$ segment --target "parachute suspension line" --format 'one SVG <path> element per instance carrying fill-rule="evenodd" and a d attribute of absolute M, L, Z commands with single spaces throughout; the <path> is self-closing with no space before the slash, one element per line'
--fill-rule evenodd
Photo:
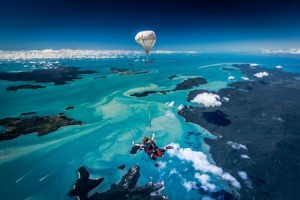
<path fill-rule="evenodd" d="M 156 35 L 154 31 L 149 30 L 147 31 L 141 31 L 137 33 L 135 37 L 135 41 L 140 45 L 142 46 L 147 56 L 147 60 L 146 63 L 148 70 L 148 116 L 149 130 L 151 133 L 151 110 L 150 93 L 150 86 L 151 88 L 150 81 L 150 74 L 149 59 L 149 55 L 152 47 L 155 45 L 156 41 Z"/>
<path fill-rule="evenodd" d="M 151 117 L 151 108 L 150 93 L 150 86 L 151 88 L 150 81 L 150 74 L 149 59 L 149 55 L 147 52 L 147 62 L 146 60 L 148 73 L 147 80 L 148 78 L 148 116 L 149 130 L 151 135 L 151 120 L 152 122 Z"/>

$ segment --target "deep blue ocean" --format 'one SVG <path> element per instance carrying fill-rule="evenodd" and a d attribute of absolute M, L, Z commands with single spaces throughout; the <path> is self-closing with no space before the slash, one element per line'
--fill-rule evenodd
<path fill-rule="evenodd" d="M 36 64 L 44 60 L 46 64 L 57 63 L 63 66 L 73 66 L 81 69 L 96 70 L 98 74 L 83 74 L 81 79 L 75 80 L 64 85 L 55 85 L 51 83 L 42 83 L 46 88 L 34 90 L 26 90 L 10 91 L 4 90 L 10 86 L 24 84 L 23 82 L 0 81 L 0 118 L 19 117 L 21 113 L 34 112 L 39 116 L 54 115 L 63 112 L 69 117 L 83 122 L 83 125 L 68 126 L 41 137 L 32 134 L 24 135 L 14 139 L 0 142 L 0 199 L 9 199 L 13 200 L 26 199 L 76 199 L 67 196 L 78 176 L 75 170 L 84 165 L 90 172 L 92 178 L 104 177 L 105 181 L 91 192 L 100 191 L 106 191 L 112 183 L 118 183 L 129 168 L 139 164 L 141 171 L 141 175 L 138 184 L 143 185 L 150 181 L 154 182 L 163 181 L 166 186 L 162 193 L 172 199 L 206 199 L 194 188 L 196 184 L 211 184 L 211 190 L 217 191 L 222 190 L 238 192 L 238 187 L 232 187 L 232 183 L 222 176 L 227 172 L 215 172 L 222 169 L 216 166 L 213 158 L 209 153 L 209 146 L 204 143 L 204 138 L 216 138 L 211 133 L 207 132 L 204 128 L 194 124 L 184 122 L 183 118 L 177 114 L 177 110 L 180 105 L 192 105 L 186 100 L 189 91 L 196 89 L 203 89 L 215 91 L 225 87 L 234 81 L 240 81 L 244 75 L 238 71 L 221 69 L 231 67 L 233 63 L 254 63 L 266 68 L 274 68 L 279 65 L 286 71 L 300 73 L 299 56 L 287 55 L 283 56 L 264 54 L 257 55 L 241 54 L 181 54 L 152 54 L 149 63 L 145 62 L 145 55 L 129 55 L 112 58 L 92 59 L 4 60 L 0 61 L 0 71 L 5 72 L 44 69 L 45 65 Z M 196 166 L 197 161 L 167 153 L 156 161 L 152 161 L 143 151 L 136 154 L 129 154 L 132 145 L 132 141 L 141 142 L 144 135 L 150 136 L 155 133 L 157 146 L 162 146 L 173 143 L 180 146 L 180 150 L 185 151 L 192 142 L 191 155 L 202 156 L 199 162 L 206 163 L 208 169 L 204 170 Z M 190 77 L 200 77 L 205 78 L 209 83 L 189 90 L 172 92 L 165 95 L 157 94 L 139 98 L 130 96 L 133 92 L 146 91 L 149 87 L 154 90 L 165 90 L 174 88 L 177 84 Z M 142 74 L 127 76 L 121 76 L 108 73 L 114 67 L 135 70 L 149 70 L 150 74 Z M 200 132 L 199 136 L 192 136 L 187 143 L 186 136 L 187 132 Z M 206 181 L 202 182 L 194 174 L 209 176 Z M 241 182 L 240 177 L 236 174 L 230 174 L 237 182 Z M 150 112 L 152 129 L 149 131 L 148 117 Z M 124 171 L 117 169 L 122 163 L 126 166 Z M 178 75 L 172 81 L 167 78 L 172 75 Z M 64 110 L 69 106 L 73 105 L 74 109 Z M 106 76 L 106 78 L 94 78 L 100 76 Z M 159 163 L 159 167 L 154 167 L 155 163 Z M 228 79 L 231 75 L 235 79 Z M 148 109 L 149 101 L 151 109 Z M 0 127 L 0 131 L 5 128 Z"/>

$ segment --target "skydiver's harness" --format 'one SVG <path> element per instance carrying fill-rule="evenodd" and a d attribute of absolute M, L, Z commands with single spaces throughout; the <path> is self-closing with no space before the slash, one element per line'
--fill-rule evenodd
<path fill-rule="evenodd" d="M 151 157 L 149 158 L 155 159 L 157 157 L 161 157 L 163 155 L 163 151 L 159 148 L 157 146 L 153 140 L 149 141 L 151 142 L 144 142 L 144 146 L 140 147 Z"/>
<path fill-rule="evenodd" d="M 144 138 L 143 143 L 144 144 L 138 144 L 133 141 L 133 145 L 138 146 L 140 150 L 144 150 L 148 155 L 151 159 L 155 160 L 157 156 L 158 157 L 164 156 L 163 155 L 165 151 L 166 151 L 167 147 L 163 148 L 159 148 L 153 140 L 154 140 L 154 134 L 152 134 L 152 139 L 150 140 L 146 137 Z"/>
<path fill-rule="evenodd" d="M 149 149 L 149 150 L 157 148 L 157 146 L 153 140 L 149 140 L 151 141 L 143 142 L 147 149 Z"/>

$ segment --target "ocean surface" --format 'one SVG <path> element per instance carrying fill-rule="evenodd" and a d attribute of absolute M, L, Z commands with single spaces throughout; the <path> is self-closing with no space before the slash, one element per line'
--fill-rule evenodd
<path fill-rule="evenodd" d="M 196 124 L 186 123 L 182 117 L 177 114 L 178 106 L 183 105 L 197 105 L 187 101 L 188 92 L 197 89 L 216 91 L 235 81 L 241 81 L 243 76 L 239 70 L 225 70 L 221 68 L 232 68 L 232 64 L 237 63 L 257 64 L 261 67 L 268 68 L 274 68 L 279 65 L 286 71 L 300 73 L 300 56 L 287 55 L 283 56 L 264 54 L 258 55 L 230 54 L 173 53 L 168 54 L 152 54 L 149 62 L 145 62 L 145 55 L 121 55 L 110 58 L 88 59 L 54 59 L 0 60 L 0 71 L 4 72 L 37 70 L 51 67 L 54 63 L 64 66 L 78 67 L 82 69 L 95 70 L 98 74 L 82 74 L 81 78 L 63 85 L 55 85 L 51 83 L 42 83 L 46 88 L 33 90 L 29 89 L 14 91 L 6 91 L 6 87 L 24 84 L 25 82 L 0 81 L 0 118 L 19 117 L 21 113 L 36 112 L 37 116 L 55 115 L 62 112 L 72 119 L 82 121 L 84 125 L 78 125 L 65 127 L 41 137 L 34 134 L 23 135 L 14 139 L 0 142 L 0 199 L 9 199 L 13 200 L 24 199 L 76 199 L 67 195 L 78 177 L 76 170 L 83 165 L 89 170 L 92 178 L 105 177 L 103 183 L 89 193 L 91 194 L 97 191 L 103 192 L 109 189 L 111 184 L 118 183 L 129 168 L 138 165 L 141 169 L 141 176 L 137 185 L 143 185 L 150 181 L 154 182 L 163 181 L 166 187 L 161 193 L 171 199 L 212 199 L 207 194 L 199 192 L 199 187 L 208 191 L 219 191 L 223 190 L 238 194 L 240 180 L 238 176 L 228 173 L 215 163 L 209 152 L 209 146 L 204 143 L 204 138 L 217 138 L 213 134 Z M 141 142 L 144 136 L 150 136 L 154 133 L 157 146 L 173 144 L 182 155 L 178 156 L 173 150 L 153 162 L 142 150 L 136 154 L 129 154 L 132 145 L 132 141 Z M 190 77 L 203 77 L 209 82 L 189 90 L 171 92 L 165 95 L 157 94 L 139 98 L 129 95 L 135 92 L 147 91 L 149 87 L 153 90 L 163 90 L 172 89 L 179 83 Z M 109 73 L 112 67 L 134 70 L 147 71 L 151 73 L 125 76 Z M 117 166 L 126 165 L 125 171 L 119 170 Z M 149 114 L 151 118 L 151 131 L 148 122 Z M 190 159 L 191 156 L 199 156 L 198 160 Z M 172 75 L 178 76 L 171 80 L 167 78 Z M 73 106 L 73 109 L 65 110 L 68 106 Z M 192 134 L 187 138 L 188 131 L 196 134 Z M 4 127 L 0 127 L 0 131 L 4 131 Z M 156 168 L 155 163 L 160 164 Z M 96 78 L 103 76 L 107 78 Z M 206 167 L 199 167 L 198 164 Z"/>

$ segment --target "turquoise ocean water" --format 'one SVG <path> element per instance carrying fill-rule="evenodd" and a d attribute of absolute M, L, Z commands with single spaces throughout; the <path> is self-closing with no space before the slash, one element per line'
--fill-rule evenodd
<path fill-rule="evenodd" d="M 114 58 L 96 59 L 64 59 L 44 60 L 50 63 L 58 62 L 64 66 L 74 66 L 99 72 L 99 74 L 82 75 L 82 79 L 76 80 L 64 85 L 56 86 L 50 83 L 43 83 L 47 88 L 35 90 L 20 90 L 16 92 L 4 90 L 9 86 L 24 84 L 24 82 L 18 82 L 0 81 L 0 118 L 13 117 L 19 117 L 21 113 L 34 111 L 38 115 L 53 115 L 63 112 L 69 117 L 84 122 L 83 126 L 73 126 L 65 127 L 42 137 L 38 137 L 34 134 L 25 135 L 12 140 L 0 142 L 0 199 L 73 199 L 66 195 L 72 188 L 77 176 L 76 170 L 81 166 L 86 166 L 94 178 L 104 177 L 105 181 L 91 192 L 100 191 L 106 191 L 112 183 L 118 183 L 120 179 L 130 167 L 137 165 L 141 166 L 141 175 L 138 184 L 142 185 L 150 181 L 164 181 L 166 187 L 162 193 L 172 199 L 200 199 L 204 197 L 196 190 L 191 189 L 200 181 L 195 178 L 195 173 L 206 174 L 210 177 L 210 183 L 215 185 L 215 191 L 222 190 L 230 191 L 234 190 L 227 181 L 213 173 L 197 170 L 192 162 L 167 154 L 156 162 L 149 159 L 147 155 L 143 152 L 133 155 L 129 154 L 133 140 L 139 143 L 144 135 L 150 136 L 152 132 L 156 134 L 156 142 L 158 146 L 176 143 L 183 149 L 190 147 L 186 138 L 187 132 L 201 132 L 199 137 L 191 136 L 189 140 L 193 143 L 191 151 L 204 153 L 208 162 L 214 167 L 215 163 L 209 153 L 209 146 L 202 141 L 204 137 L 213 138 L 215 137 L 200 126 L 189 123 L 185 123 L 183 118 L 176 114 L 178 106 L 192 104 L 186 101 L 187 93 L 192 90 L 172 92 L 165 95 L 154 94 L 149 97 L 138 98 L 129 96 L 132 92 L 145 91 L 150 85 L 151 89 L 171 89 L 186 78 L 200 76 L 207 79 L 208 83 L 192 89 L 206 89 L 215 91 L 225 87 L 233 81 L 239 81 L 243 75 L 238 71 L 225 71 L 221 67 L 231 67 L 231 63 L 256 63 L 263 67 L 272 68 L 278 65 L 283 66 L 283 70 L 300 73 L 299 56 L 248 55 L 194 54 L 152 54 L 151 62 L 147 64 L 144 56 L 122 56 Z M 24 71 L 44 68 L 34 63 L 42 60 L 32 60 L 28 61 L 0 61 L 0 71 Z M 140 70 L 150 70 L 150 75 L 145 74 L 130 76 L 122 76 L 107 74 L 112 67 Z M 148 106 L 149 101 L 151 108 L 151 120 L 152 130 L 149 132 L 148 117 L 149 113 Z M 116 168 L 122 164 L 126 165 L 125 172 Z M 170 80 L 166 77 L 177 74 L 177 78 Z M 107 78 L 93 79 L 104 74 Z M 234 76 L 235 80 L 228 80 L 228 76 Z M 70 110 L 63 110 L 69 106 L 75 106 Z M 238 181 L 238 175 L 232 174 Z M 158 162 L 159 168 L 153 165 Z"/>

